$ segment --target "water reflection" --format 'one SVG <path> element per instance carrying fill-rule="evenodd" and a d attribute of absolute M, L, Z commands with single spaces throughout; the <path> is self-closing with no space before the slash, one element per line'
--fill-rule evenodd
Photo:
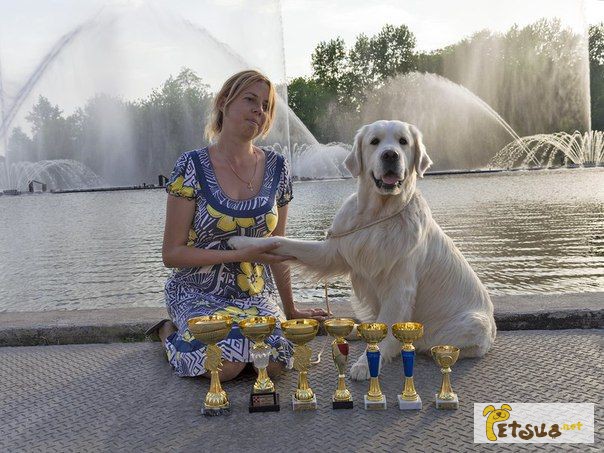
<path fill-rule="evenodd" d="M 0 196 L 0 206 L 3 216 L 0 226 L 0 311 L 11 311 L 159 306 L 163 305 L 163 285 L 168 272 L 161 263 L 161 247 L 166 195 L 160 190 L 131 192 L 27 195 L 18 197 Z M 586 292 L 604 291 L 604 169 L 591 169 L 463 177 L 429 177 L 420 182 L 420 186 L 442 228 L 449 234 L 493 294 Z M 288 236 L 309 239 L 321 239 L 343 200 L 355 190 L 355 181 L 298 182 L 294 187 L 295 197 L 290 209 Z M 323 295 L 322 290 L 294 275 L 294 295 L 299 302 L 315 302 Z M 330 281 L 332 297 L 350 297 L 349 281 Z"/>

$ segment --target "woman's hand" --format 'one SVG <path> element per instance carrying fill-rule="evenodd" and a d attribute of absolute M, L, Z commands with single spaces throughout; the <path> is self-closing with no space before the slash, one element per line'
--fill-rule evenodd
<path fill-rule="evenodd" d="M 295 308 L 287 315 L 288 319 L 295 319 L 306 318 L 315 319 L 321 322 L 325 320 L 330 314 L 326 310 L 319 308 L 313 308 L 301 309 Z"/>
<path fill-rule="evenodd" d="M 291 256 L 279 255 L 270 252 L 279 247 L 280 243 L 272 243 L 268 245 L 252 246 L 237 250 L 239 253 L 240 259 L 237 261 L 270 264 L 280 263 L 289 260 L 294 260 L 295 258 Z"/>

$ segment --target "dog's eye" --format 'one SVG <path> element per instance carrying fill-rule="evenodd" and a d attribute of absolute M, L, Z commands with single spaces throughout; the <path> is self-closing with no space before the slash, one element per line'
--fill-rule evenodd
<path fill-rule="evenodd" d="M 380 144 L 379 143 L 379 139 L 377 138 L 375 138 L 371 140 L 370 144 L 375 146 L 376 145 Z"/>
<path fill-rule="evenodd" d="M 399 139 L 399 143 L 402 145 L 407 145 L 408 143 L 407 139 L 403 137 L 402 137 Z"/>

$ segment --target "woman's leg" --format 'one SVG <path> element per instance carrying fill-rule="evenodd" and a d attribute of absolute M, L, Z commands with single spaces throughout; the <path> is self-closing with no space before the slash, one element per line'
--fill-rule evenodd
<path fill-rule="evenodd" d="M 281 362 L 270 362 L 267 368 L 267 372 L 269 376 L 269 377 L 274 378 L 279 377 L 284 370 L 285 370 L 285 365 Z"/>
<path fill-rule="evenodd" d="M 166 321 L 160 328 L 158 332 L 159 337 L 162 344 L 164 344 L 166 339 L 173 333 L 177 331 L 177 329 L 175 325 L 172 321 Z"/>
<path fill-rule="evenodd" d="M 222 368 L 219 374 L 219 378 L 221 382 L 226 382 L 231 380 L 235 378 L 242 372 L 246 365 L 246 362 L 236 362 L 224 361 L 222 364 Z M 210 378 L 210 372 L 208 371 L 202 375 L 203 377 Z"/>

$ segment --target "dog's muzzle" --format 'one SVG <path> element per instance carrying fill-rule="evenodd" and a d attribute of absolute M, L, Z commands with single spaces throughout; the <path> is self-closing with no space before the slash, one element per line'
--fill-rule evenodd
<path fill-rule="evenodd" d="M 400 187 L 404 181 L 399 177 L 399 175 L 392 171 L 387 171 L 380 179 L 376 178 L 372 172 L 372 177 L 376 186 L 380 189 L 393 190 Z"/>

